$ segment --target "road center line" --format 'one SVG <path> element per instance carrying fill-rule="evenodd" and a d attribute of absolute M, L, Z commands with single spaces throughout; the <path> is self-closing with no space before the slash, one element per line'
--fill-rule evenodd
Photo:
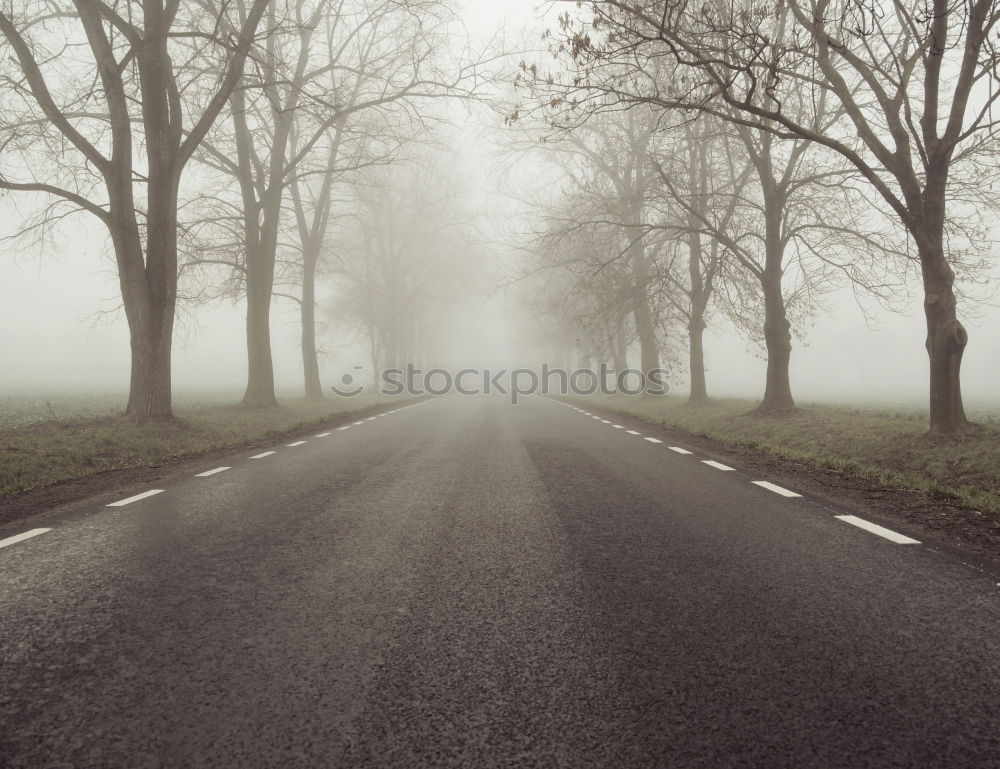
<path fill-rule="evenodd" d="M 337 431 L 344 431 L 349 429 L 354 425 L 348 425 L 341 427 L 337 428 Z"/>
<path fill-rule="evenodd" d="M 631 435 L 640 435 L 640 433 L 636 431 L 632 430 L 626 430 L 627 433 Z"/>
<path fill-rule="evenodd" d="M 364 424 L 364 420 L 360 420 L 353 423 L 352 424 L 353 426 L 360 425 Z"/>
<path fill-rule="evenodd" d="M 646 437 L 643 439 L 649 442 L 658 444 L 662 443 L 662 441 L 658 439 L 651 437 Z"/>
<path fill-rule="evenodd" d="M 613 423 L 613 428 L 618 429 L 624 429 L 624 427 L 620 425 L 614 424 Z"/>
<path fill-rule="evenodd" d="M 679 454 L 688 455 L 692 454 L 692 452 L 688 450 L 681 447 L 675 446 L 670 446 L 669 449 Z"/>
<path fill-rule="evenodd" d="M 765 481 L 752 481 L 753 484 L 768 490 L 785 497 L 801 497 L 802 495 L 784 488 L 775 484 Z"/>
<path fill-rule="evenodd" d="M 726 465 L 715 461 L 709 460 L 702 460 L 703 463 L 712 467 L 719 470 L 726 471 L 732 471 L 735 469 Z"/>
<path fill-rule="evenodd" d="M 601 420 L 602 423 L 607 424 L 611 424 L 610 420 Z"/>
<path fill-rule="evenodd" d="M 51 531 L 51 528 L 38 528 L 1 540 L 0 541 L 0 549 Z"/>
<path fill-rule="evenodd" d="M 268 451 L 257 455 L 251 456 L 250 459 L 261 459 L 270 456 L 276 453 L 273 451 Z"/>
<path fill-rule="evenodd" d="M 106 505 L 109 507 L 121 507 L 132 503 L 158 494 L 163 492 L 163 489 L 155 489 Z"/>
<path fill-rule="evenodd" d="M 301 440 L 288 444 L 287 443 L 287 447 L 296 447 L 305 444 L 306 442 L 305 440 Z"/>
<path fill-rule="evenodd" d="M 198 474 L 194 477 L 208 477 L 225 471 L 232 468 L 227 466 L 223 466 Z"/>
<path fill-rule="evenodd" d="M 314 436 L 316 438 L 320 438 L 327 437 L 332 433 L 326 432 L 324 433 L 318 434 Z"/>
<path fill-rule="evenodd" d="M 840 520 L 875 534 L 898 544 L 920 544 L 919 541 L 893 531 L 855 516 L 849 515 L 840 515 L 835 517 Z"/>
<path fill-rule="evenodd" d="M 378 418 L 374 416 L 368 418 L 364 421 L 373 421 Z"/>

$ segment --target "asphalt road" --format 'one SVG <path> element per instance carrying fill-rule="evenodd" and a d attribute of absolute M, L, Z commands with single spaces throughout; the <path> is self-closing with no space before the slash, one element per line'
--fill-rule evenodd
<path fill-rule="evenodd" d="M 219 464 L 194 464 L 159 484 L 161 492 L 118 507 L 105 506 L 154 489 L 133 486 L 0 531 L 0 767 L 474 767 L 679 767 L 818 767 L 1000 767 L 1000 587 L 988 577 L 918 543 L 901 544 L 843 519 L 774 478 L 759 478 L 649 440 L 656 433 L 537 397 L 513 406 L 498 398 L 455 398 L 423 402 L 253 459 L 240 453 Z"/>

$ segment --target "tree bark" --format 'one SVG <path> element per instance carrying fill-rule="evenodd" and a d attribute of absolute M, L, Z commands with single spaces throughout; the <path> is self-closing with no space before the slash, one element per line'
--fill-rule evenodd
<path fill-rule="evenodd" d="M 640 233 L 633 235 L 630 230 L 630 235 L 633 239 L 629 249 L 634 283 L 633 317 L 640 346 L 640 366 L 646 382 L 645 392 L 649 394 L 661 394 L 662 390 L 659 386 L 650 383 L 650 373 L 660 369 L 659 351 L 655 333 L 655 326 L 648 296 L 648 283 L 651 270 Z M 634 222 L 641 222 L 641 213 L 633 213 L 630 219 Z"/>
<path fill-rule="evenodd" d="M 149 323 L 133 324 L 130 330 L 131 363 L 129 397 L 126 409 L 127 415 L 142 419 L 168 419 L 172 417 L 171 385 L 171 351 L 173 314 L 167 307 L 158 319 L 151 319 Z"/>
<path fill-rule="evenodd" d="M 763 401 L 758 408 L 761 413 L 779 414 L 791 411 L 794 407 L 790 384 L 791 326 L 788 320 L 782 289 L 783 266 L 785 242 L 782 236 L 782 222 L 786 201 L 784 195 L 779 195 L 776 185 L 769 184 L 774 177 L 769 173 L 761 180 L 764 184 L 765 254 L 765 266 L 759 277 L 764 301 L 764 334 L 767 357 L 766 381 Z"/>
<path fill-rule="evenodd" d="M 305 398 L 312 400 L 319 400 L 323 398 L 323 391 L 320 379 L 316 345 L 315 322 L 315 263 L 310 269 L 310 263 L 307 257 L 304 267 L 301 303 L 302 348 Z"/>
<path fill-rule="evenodd" d="M 688 403 L 694 405 L 702 404 L 708 401 L 707 387 L 704 360 L 703 333 L 706 327 L 703 317 L 693 318 L 688 323 L 689 341 L 690 389 Z"/>
<path fill-rule="evenodd" d="M 708 400 L 704 358 L 703 333 L 706 328 L 705 316 L 708 302 L 708 293 L 705 289 L 701 267 L 702 261 L 702 244 L 697 219 L 692 215 L 689 219 L 690 232 L 688 245 L 689 253 L 690 308 L 688 327 L 689 339 L 689 367 L 690 379 L 689 404 L 701 404 Z"/>
<path fill-rule="evenodd" d="M 925 344 L 929 359 L 930 393 L 929 402 L 930 422 L 929 433 L 933 435 L 955 434 L 969 428 L 962 398 L 960 372 L 963 355 L 968 341 L 967 331 L 958 319 L 956 311 L 957 302 L 954 290 L 954 273 L 944 255 L 942 228 L 929 228 L 930 232 L 921 233 L 917 240 L 923 276 L 924 296 L 924 309 L 927 332 Z"/>
<path fill-rule="evenodd" d="M 248 242 L 246 279 L 247 285 L 247 309 L 246 322 L 248 365 L 247 385 L 242 402 L 244 406 L 265 408 L 277 405 L 275 390 L 269 319 L 273 285 L 273 259 L 269 259 Z"/>
<path fill-rule="evenodd" d="M 628 369 L 627 352 L 627 345 L 625 331 L 625 317 L 619 317 L 616 322 L 612 341 L 613 347 L 613 365 L 617 374 Z"/>
<path fill-rule="evenodd" d="M 767 363 L 765 391 L 763 400 L 758 409 L 761 413 L 778 414 L 791 411 L 794 407 L 790 384 L 791 333 L 781 289 L 781 279 L 780 272 L 766 271 L 761 279 L 765 308 L 764 336 L 767 353 Z"/>

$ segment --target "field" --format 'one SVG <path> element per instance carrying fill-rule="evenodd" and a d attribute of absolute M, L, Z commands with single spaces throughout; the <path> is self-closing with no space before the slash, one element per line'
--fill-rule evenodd
<path fill-rule="evenodd" d="M 753 413 L 754 402 L 723 398 L 699 407 L 689 407 L 681 397 L 660 397 L 594 396 L 585 400 L 594 407 L 638 416 L 655 423 L 825 469 L 835 469 L 851 475 L 870 478 L 886 485 L 947 497 L 974 509 L 1000 514 L 1000 412 L 979 407 L 968 410 L 979 426 L 974 431 L 955 439 L 928 438 L 926 416 L 921 410 L 909 407 L 856 408 L 815 404 L 800 405 L 791 415 L 783 418 L 761 416 Z"/>
<path fill-rule="evenodd" d="M 16 396 L 0 398 L 0 496 L 71 478 L 81 477 L 108 470 L 153 465 L 210 450 L 223 448 L 323 423 L 335 417 L 378 405 L 379 398 L 362 396 L 348 399 L 328 398 L 320 402 L 285 398 L 277 409 L 246 409 L 236 405 L 239 393 L 182 394 L 174 398 L 177 419 L 172 422 L 138 422 L 121 416 L 126 400 L 125 395 L 82 395 L 43 397 Z"/>

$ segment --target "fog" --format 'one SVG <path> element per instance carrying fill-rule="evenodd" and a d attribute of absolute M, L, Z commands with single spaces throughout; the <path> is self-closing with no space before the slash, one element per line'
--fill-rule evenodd
<path fill-rule="evenodd" d="M 463 222 L 461 239 L 431 246 L 465 250 L 462 289 L 447 298 L 431 296 L 437 314 L 448 319 L 420 358 L 425 365 L 499 367 L 537 364 L 547 353 L 536 337 L 545 324 L 524 300 L 526 276 L 521 274 L 529 237 L 518 248 L 517 235 L 537 229 L 529 206 L 510 199 L 510 165 L 546 162 L 534 155 L 504 155 L 504 145 L 524 140 L 508 130 L 500 110 L 455 101 L 427 106 L 441 122 L 423 153 L 435 165 L 453 170 L 462 194 L 453 204 Z M 0 262 L 0 335 L 0 392 L 38 395 L 73 392 L 126 392 L 129 382 L 129 338 L 113 257 L 103 228 L 80 214 L 57 224 L 42 243 L 4 240 Z M 923 342 L 926 331 L 918 282 L 910 279 L 911 298 L 900 313 L 877 309 L 873 301 L 861 299 L 872 318 L 863 313 L 850 289 L 843 286 L 826 296 L 812 317 L 794 326 L 790 374 L 793 391 L 799 400 L 926 403 L 927 357 Z M 246 384 L 245 300 L 215 297 L 203 303 L 183 302 L 179 305 L 173 356 L 174 390 L 239 392 Z M 767 355 L 760 340 L 736 331 L 724 316 L 711 317 L 705 339 L 705 365 L 710 395 L 761 398 Z M 962 372 L 963 393 L 970 404 L 995 401 L 1000 368 L 1000 315 L 988 286 L 998 276 L 994 265 L 979 275 L 986 298 L 959 305 L 959 316 L 970 331 Z M 328 275 L 318 288 L 321 381 L 327 383 L 355 365 L 371 366 L 363 335 L 327 314 L 341 298 Z M 504 4 L 466 0 L 460 12 L 463 24 L 472 40 L 485 40 L 501 30 L 504 46 L 521 40 L 537 46 L 545 9 L 536 10 L 532 3 Z M 284 395 L 302 392 L 301 330 L 297 306 L 278 297 L 270 310 L 275 386 Z M 17 200 L 9 192 L 0 207 L 3 235 L 13 235 L 37 200 Z M 674 391 L 685 392 L 689 381 L 683 355 L 668 364 Z M 660 330 L 684 346 L 683 326 Z M 629 344 L 629 362 L 639 364 L 636 342 Z M 502 85 L 496 91 L 498 100 L 511 98 Z M 456 54 L 468 40 L 452 39 Z"/>

